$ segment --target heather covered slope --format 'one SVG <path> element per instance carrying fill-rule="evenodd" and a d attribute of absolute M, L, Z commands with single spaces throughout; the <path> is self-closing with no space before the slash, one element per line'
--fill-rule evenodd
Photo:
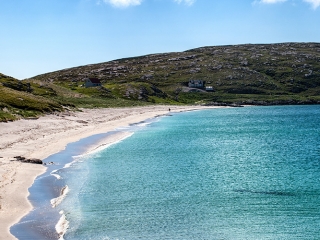
<path fill-rule="evenodd" d="M 252 44 L 225 46 L 203 47 L 182 52 L 162 53 L 116 60 L 108 62 L 76 67 L 40 75 L 22 81 L 0 74 L 0 121 L 13 120 L 22 117 L 32 117 L 63 110 L 69 108 L 121 107 L 164 103 L 165 104 L 259 104 L 263 105 L 274 104 L 315 104 L 320 103 L 320 43 L 281 43 L 279 44 Z M 213 86 L 213 91 L 208 92 L 203 89 L 189 88 L 187 83 L 191 80 L 202 80 L 209 86 Z M 101 86 L 88 88 L 84 87 L 84 80 L 87 76 L 97 78 L 102 82 Z"/>
<path fill-rule="evenodd" d="M 108 91 L 97 88 L 82 89 L 83 93 L 77 92 L 54 83 L 50 83 L 39 81 L 27 80 L 21 81 L 0 73 L 0 121 L 7 121 L 16 120 L 22 118 L 33 118 L 45 114 L 64 111 L 67 110 L 76 110 L 82 107 L 88 108 L 105 107 L 121 107 L 128 106 L 147 105 L 143 102 L 133 101 L 129 101 L 125 99 L 118 99 L 112 96 L 108 97 Z"/>
<path fill-rule="evenodd" d="M 227 103 L 240 102 L 238 103 L 279 104 L 314 103 L 320 102 L 320 43 L 281 43 L 279 44 L 251 44 L 226 46 L 204 47 L 193 49 L 183 52 L 155 54 L 116 60 L 108 62 L 77 67 L 40 75 L 28 80 L 40 82 L 42 84 L 53 84 L 76 93 L 101 99 L 121 99 L 136 100 L 142 102 L 165 103 L 209 103 L 214 102 Z M 213 86 L 214 92 L 206 92 L 202 90 L 192 89 L 187 87 L 188 80 L 201 80 L 206 81 L 206 86 Z M 95 77 L 101 79 L 102 87 L 88 90 L 82 87 L 84 77 Z"/>
<path fill-rule="evenodd" d="M 54 100 L 50 99 L 50 97 L 55 95 L 55 93 L 52 89 L 44 87 L 34 83 L 29 83 L 15 79 L 11 77 L 4 75 L 0 73 L 0 121 L 15 120 L 22 117 L 26 118 L 29 117 L 35 117 L 45 113 L 51 113 L 55 111 L 62 111 L 63 109 L 62 105 Z"/>

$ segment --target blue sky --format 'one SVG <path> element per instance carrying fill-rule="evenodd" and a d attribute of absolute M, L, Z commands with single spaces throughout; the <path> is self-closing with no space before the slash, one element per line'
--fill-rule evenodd
<path fill-rule="evenodd" d="M 182 51 L 197 47 L 234 44 L 255 43 L 304 42 L 320 42 L 320 0 L 180 0 L 0 0 L 0 72 L 19 79 L 23 79 L 44 73 L 71 67 L 148 54 L 177 51 Z"/>

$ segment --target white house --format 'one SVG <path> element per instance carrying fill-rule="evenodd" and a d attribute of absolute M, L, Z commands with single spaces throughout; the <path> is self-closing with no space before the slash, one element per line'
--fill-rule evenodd
<path fill-rule="evenodd" d="M 101 83 L 99 79 L 95 78 L 86 78 L 85 81 L 85 86 L 86 88 L 91 87 L 101 86 Z"/>
<path fill-rule="evenodd" d="M 207 86 L 206 85 L 205 90 L 209 92 L 213 92 L 214 90 L 212 86 Z"/>

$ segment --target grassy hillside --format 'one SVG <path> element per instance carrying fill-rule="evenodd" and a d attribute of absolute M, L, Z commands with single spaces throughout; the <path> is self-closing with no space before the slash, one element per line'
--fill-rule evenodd
<path fill-rule="evenodd" d="M 266 44 L 205 47 L 193 49 L 183 52 L 178 52 L 148 55 L 77 67 L 40 75 L 22 81 L 0 74 L 0 121 L 16 119 L 22 117 L 32 117 L 56 111 L 63 111 L 66 107 L 70 108 L 118 107 L 165 103 L 166 104 L 260 104 L 264 105 L 277 104 L 320 104 L 320 43 L 282 43 L 280 44 Z M 187 83 L 191 80 L 202 80 L 206 82 L 206 86 L 212 86 L 214 91 L 209 93 L 203 89 L 189 88 Z M 84 81 L 85 77 L 94 77 L 101 80 L 103 86 L 90 88 L 84 88 Z"/>
<path fill-rule="evenodd" d="M 39 115 L 45 113 L 50 113 L 56 111 L 62 111 L 63 109 L 61 104 L 48 98 L 48 97 L 56 95 L 52 89 L 48 88 L 44 88 L 34 83 L 29 83 L 20 81 L 11 77 L 0 74 L 0 121 L 6 121 L 15 120 L 22 117 L 26 118 L 29 117 L 35 117 Z"/>
<path fill-rule="evenodd" d="M 106 107 L 118 107 L 144 105 L 149 104 L 142 101 L 131 101 L 124 99 L 120 99 L 110 95 L 104 88 L 79 88 L 79 91 L 74 91 L 66 87 L 52 83 L 43 83 L 42 81 L 32 80 L 21 81 L 0 73 L 0 121 L 9 121 L 16 120 L 20 118 L 24 118 L 37 117 L 44 114 L 63 111 L 66 109 L 71 109 L 75 110 L 81 107 L 87 108 Z"/>
<path fill-rule="evenodd" d="M 74 96 L 89 97 L 83 104 L 88 106 L 90 101 L 95 100 L 97 105 L 108 99 L 113 104 L 122 100 L 124 105 L 144 102 L 155 103 L 179 103 L 183 104 L 198 103 L 236 103 L 259 104 L 293 104 L 320 103 L 320 43 L 283 43 L 281 44 L 270 44 L 203 47 L 182 52 L 158 54 L 123 59 L 102 63 L 77 67 L 40 75 L 28 80 L 32 83 L 36 82 L 43 85 L 54 85 L 62 89 L 70 91 L 75 95 L 69 100 L 74 101 Z M 214 92 L 208 92 L 198 89 L 187 88 L 189 80 L 202 80 L 214 88 Z M 96 77 L 102 81 L 104 87 L 92 88 L 82 88 L 84 77 Z M 77 105 L 79 98 L 73 103 Z"/>

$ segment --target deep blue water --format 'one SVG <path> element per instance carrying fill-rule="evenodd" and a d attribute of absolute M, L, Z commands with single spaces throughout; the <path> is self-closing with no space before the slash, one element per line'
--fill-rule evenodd
<path fill-rule="evenodd" d="M 64 239 L 124 239 L 128 240 L 189 239 L 319 239 L 320 231 L 320 106 L 275 106 L 263 107 L 231 108 L 185 112 L 162 118 L 138 130 L 130 137 L 99 152 L 81 157 L 70 167 L 59 172 L 70 189 L 68 195 L 56 211 L 64 210 L 70 225 Z"/>

